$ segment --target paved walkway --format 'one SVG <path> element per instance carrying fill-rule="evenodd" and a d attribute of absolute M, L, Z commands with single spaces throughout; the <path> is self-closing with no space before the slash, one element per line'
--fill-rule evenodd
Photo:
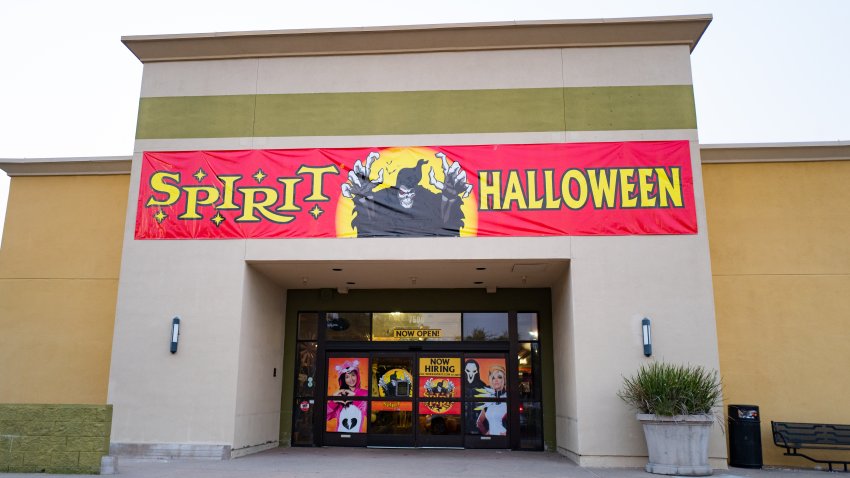
<path fill-rule="evenodd" d="M 509 477 L 522 478 L 645 478 L 661 475 L 651 475 L 640 469 L 581 468 L 556 453 L 524 452 L 500 450 L 363 449 L 356 448 L 279 448 L 227 461 L 173 460 L 138 460 L 124 459 L 119 461 L 117 478 L 318 478 L 446 478 L 450 477 L 481 478 Z M 824 471 L 775 469 L 752 470 L 739 468 L 715 470 L 714 478 L 850 478 L 850 474 L 829 474 Z M 0 478 L 46 476 L 29 474 L 0 474 Z M 54 476 L 80 476 L 76 475 L 49 475 Z"/>

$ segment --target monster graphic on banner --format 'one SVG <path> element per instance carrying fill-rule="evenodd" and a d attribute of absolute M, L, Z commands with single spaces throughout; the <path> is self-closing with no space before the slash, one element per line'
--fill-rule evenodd
<path fill-rule="evenodd" d="M 341 186 L 343 196 L 354 201 L 354 215 L 350 225 L 357 229 L 357 237 L 408 236 L 459 236 L 464 223 L 464 214 L 461 209 L 463 200 L 470 195 L 473 186 L 467 182 L 467 174 L 457 161 L 450 164 L 444 153 L 435 154 L 442 162 L 444 181 L 435 178 L 434 168 L 430 168 L 428 184 L 440 191 L 436 193 L 420 184 L 423 178 L 423 166 L 427 164 L 426 159 L 419 159 L 414 166 L 398 169 L 395 178 L 395 184 L 386 184 L 384 178 L 385 168 L 379 171 L 375 179 L 370 179 L 373 165 L 381 157 L 378 152 L 370 152 L 364 165 L 358 158 L 348 176 L 348 181 Z"/>

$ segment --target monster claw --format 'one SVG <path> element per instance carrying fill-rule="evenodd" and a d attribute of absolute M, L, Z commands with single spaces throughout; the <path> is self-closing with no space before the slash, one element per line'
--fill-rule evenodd
<path fill-rule="evenodd" d="M 362 186 L 362 183 L 361 183 L 357 173 L 353 170 L 349 172 L 348 177 L 352 184 L 354 184 L 358 186 Z M 356 164 L 355 167 L 356 169 Z"/>
<path fill-rule="evenodd" d="M 442 191 L 444 188 L 444 183 L 443 183 L 436 179 L 435 175 L 434 170 L 435 169 L 431 168 L 429 174 L 429 181 L 431 185 Z"/>
<path fill-rule="evenodd" d="M 456 183 L 466 184 L 467 175 L 465 170 L 461 170 L 461 172 L 457 175 L 456 179 Z"/>
<path fill-rule="evenodd" d="M 366 174 L 368 175 L 372 165 L 380 156 L 377 152 L 371 152 L 367 158 L 366 165 L 365 170 L 366 168 Z"/>

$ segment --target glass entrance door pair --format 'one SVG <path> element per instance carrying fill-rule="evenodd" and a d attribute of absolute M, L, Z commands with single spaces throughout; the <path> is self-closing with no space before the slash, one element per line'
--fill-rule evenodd
<path fill-rule="evenodd" d="M 506 354 L 476 354 L 411 352 L 387 353 L 365 354 L 329 354 L 327 366 L 327 391 L 325 403 L 325 443 L 329 445 L 419 447 L 479 447 L 508 448 L 508 420 Z"/>

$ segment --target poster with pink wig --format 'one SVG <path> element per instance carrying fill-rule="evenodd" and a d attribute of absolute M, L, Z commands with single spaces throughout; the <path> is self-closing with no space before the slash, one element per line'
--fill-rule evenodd
<path fill-rule="evenodd" d="M 358 400 L 354 397 L 366 397 L 368 392 L 364 385 L 368 379 L 362 374 L 367 373 L 369 359 L 364 357 L 354 358 L 344 357 L 346 358 L 336 357 L 328 359 L 327 389 L 326 432 L 353 433 L 366 433 L 367 400 Z"/>

